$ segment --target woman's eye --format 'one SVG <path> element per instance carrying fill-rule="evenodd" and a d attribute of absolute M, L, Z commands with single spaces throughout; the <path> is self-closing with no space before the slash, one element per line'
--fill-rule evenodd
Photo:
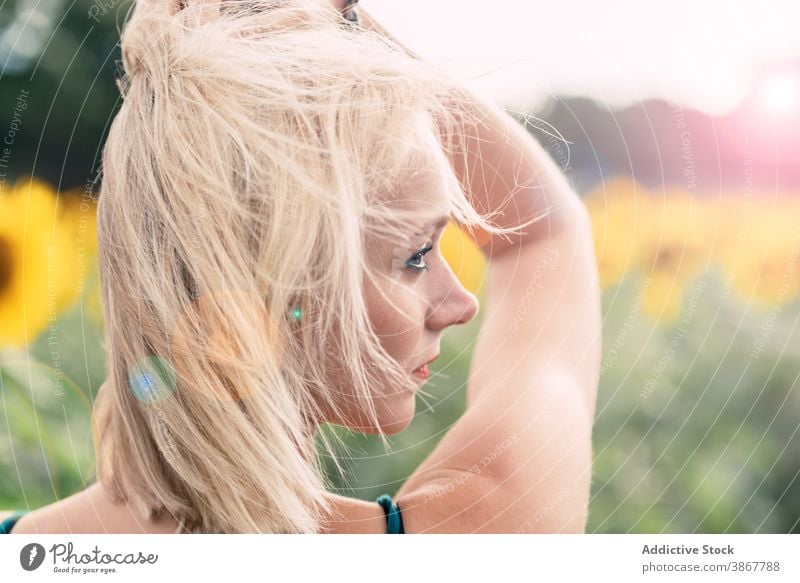
<path fill-rule="evenodd" d="M 432 248 L 432 244 L 430 244 L 418 251 L 406 262 L 406 266 L 414 270 L 419 271 L 423 271 L 428 269 L 428 265 L 424 263 L 424 259 L 425 254 L 429 252 Z"/>

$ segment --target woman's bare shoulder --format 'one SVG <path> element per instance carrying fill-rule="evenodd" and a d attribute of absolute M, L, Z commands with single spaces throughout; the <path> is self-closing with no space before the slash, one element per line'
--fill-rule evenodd
<path fill-rule="evenodd" d="M 102 485 L 96 483 L 83 490 L 41 508 L 28 512 L 19 519 L 11 533 L 16 534 L 78 534 L 101 533 L 136 533 L 157 534 L 172 533 L 177 529 L 177 523 L 169 517 L 156 521 L 147 521 L 137 515 L 135 511 L 124 503 L 114 502 L 107 494 Z"/>
<path fill-rule="evenodd" d="M 144 520 L 136 516 L 134 511 L 123 503 L 113 503 L 99 484 L 95 484 L 68 497 L 27 513 L 20 518 L 13 529 L 12 534 L 58 534 L 123 533 L 166 534 L 177 532 L 177 522 L 168 517 L 157 522 Z M 385 533 L 386 525 L 383 509 L 376 503 L 328 493 L 332 501 L 333 516 L 323 524 L 323 532 L 328 534 Z M 14 511 L 0 511 L 0 521 L 12 515 Z"/>
<path fill-rule="evenodd" d="M 382 507 L 377 503 L 343 496 L 331 493 L 326 493 L 331 503 L 333 515 L 324 522 L 322 534 L 381 534 L 386 532 L 386 519 Z"/>

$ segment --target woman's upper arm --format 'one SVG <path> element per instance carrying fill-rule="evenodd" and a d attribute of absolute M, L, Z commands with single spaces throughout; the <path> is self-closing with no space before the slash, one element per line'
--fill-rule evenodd
<path fill-rule="evenodd" d="M 496 227 L 515 228 L 537 218 L 519 231 L 519 235 L 508 235 L 508 238 L 491 236 L 478 228 L 475 234 L 477 242 L 490 258 L 510 252 L 529 242 L 542 240 L 562 228 L 562 225 L 581 204 L 571 188 L 565 176 L 538 141 L 515 119 L 498 105 L 475 95 L 469 104 L 470 120 L 452 139 L 451 164 L 473 206 L 481 213 L 498 213 L 491 218 Z"/>
<path fill-rule="evenodd" d="M 409 532 L 583 532 L 585 528 L 591 479 L 591 420 L 569 377 L 549 374 L 539 376 L 529 390 L 522 390 L 514 401 L 503 403 L 488 401 L 467 411 L 442 439 L 434 451 L 408 480 L 397 494 Z"/>
<path fill-rule="evenodd" d="M 600 347 L 600 302 L 591 234 L 586 213 L 578 212 L 547 239 L 530 243 L 490 260 L 489 287 L 484 309 L 484 320 L 473 355 L 468 386 L 467 412 L 449 431 L 397 495 L 406 497 L 405 506 L 412 505 L 410 521 L 449 529 L 460 523 L 464 529 L 491 532 L 581 532 L 585 527 L 591 478 L 591 432 L 599 373 Z M 454 522 L 435 518 L 457 510 L 459 518 Z M 460 511 L 470 507 L 472 514 Z"/>
<path fill-rule="evenodd" d="M 599 375 L 601 344 L 601 303 L 596 261 L 588 212 L 581 205 L 546 238 L 531 242 L 490 260 L 487 273 L 488 284 L 482 308 L 483 320 L 472 357 L 468 389 L 468 407 L 489 394 L 515 393 L 522 390 L 522 385 L 535 380 L 536 376 L 552 372 L 569 379 L 574 388 L 582 393 L 585 407 L 593 414 Z"/>

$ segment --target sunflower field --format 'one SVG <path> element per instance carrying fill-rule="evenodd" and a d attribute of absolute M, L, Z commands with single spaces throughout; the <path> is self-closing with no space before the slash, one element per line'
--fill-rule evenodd
<path fill-rule="evenodd" d="M 582 195 L 590 214 L 603 294 L 604 340 L 601 381 L 594 432 L 594 475 L 588 532 L 800 532 L 800 437 L 798 433 L 800 346 L 796 324 L 800 313 L 800 195 L 741 192 L 705 196 L 677 189 L 651 190 L 621 175 Z M 95 197 L 81 190 L 59 191 L 39 179 L 24 178 L 0 191 L 0 434 L 0 509 L 35 508 L 74 493 L 92 482 L 94 464 L 89 421 L 93 399 L 104 377 L 102 318 L 98 288 Z M 395 490 L 433 448 L 443 433 L 463 412 L 471 346 L 481 318 L 448 332 L 425 392 L 418 397 L 417 417 L 407 431 L 389 438 L 392 451 L 385 451 L 379 439 L 328 426 L 344 438 L 345 476 L 329 471 L 333 490 L 367 500 Z M 486 261 L 470 238 L 452 224 L 442 238 L 442 252 L 464 285 L 481 298 Z"/>

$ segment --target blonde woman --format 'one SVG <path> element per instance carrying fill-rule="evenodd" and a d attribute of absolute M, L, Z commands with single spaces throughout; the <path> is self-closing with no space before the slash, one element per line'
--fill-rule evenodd
<path fill-rule="evenodd" d="M 98 478 L 88 489 L 45 507 L 9 517 L 4 526 L 15 533 L 165 533 L 178 532 L 271 533 L 435 533 L 582 532 L 586 525 L 591 474 L 591 431 L 598 379 L 600 338 L 599 294 L 587 213 L 540 146 L 507 114 L 475 97 L 391 39 L 362 8 L 327 0 L 139 0 L 122 33 L 123 101 L 104 148 L 98 224 L 108 377 L 99 391 L 93 413 Z M 476 298 L 462 287 L 440 254 L 437 241 L 449 220 L 473 235 L 489 258 L 487 297 L 469 376 L 466 412 L 395 495 L 372 502 L 327 493 L 314 439 L 322 422 L 382 435 L 401 432 L 413 419 L 416 397 L 447 328 L 473 320 L 479 310 Z"/>

